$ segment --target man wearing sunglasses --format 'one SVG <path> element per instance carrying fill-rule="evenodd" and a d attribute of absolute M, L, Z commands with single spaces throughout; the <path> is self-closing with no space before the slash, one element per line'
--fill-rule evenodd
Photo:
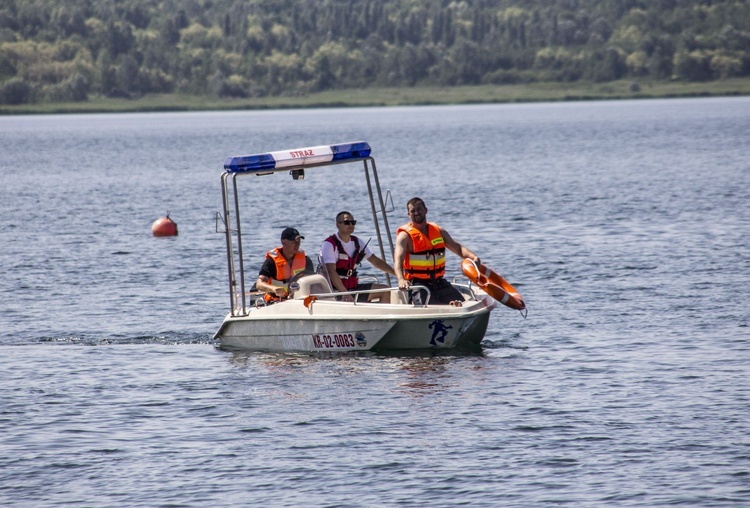
<path fill-rule="evenodd" d="M 430 303 L 447 304 L 460 307 L 463 300 L 463 295 L 444 278 L 445 272 L 446 248 L 462 258 L 469 258 L 479 264 L 481 260 L 475 253 L 452 238 L 448 232 L 436 224 L 427 222 L 426 217 L 428 210 L 422 198 L 414 197 L 407 202 L 407 213 L 411 221 L 397 229 L 394 257 L 394 265 L 399 288 L 406 289 L 413 284 L 426 286 L 431 292 Z"/>
<path fill-rule="evenodd" d="M 387 288 L 384 284 L 366 283 L 359 283 L 357 268 L 361 261 L 366 259 L 375 267 L 391 275 L 395 275 L 394 269 L 382 259 L 377 256 L 357 237 L 353 233 L 357 222 L 348 210 L 337 213 L 336 220 L 337 233 L 329 237 L 322 243 L 321 256 L 328 272 L 331 283 L 335 290 L 343 292 Z M 383 292 L 358 295 L 358 301 L 365 300 L 369 301 L 378 300 L 382 303 L 390 303 L 390 292 Z M 352 295 L 342 295 L 342 300 L 353 301 Z"/>

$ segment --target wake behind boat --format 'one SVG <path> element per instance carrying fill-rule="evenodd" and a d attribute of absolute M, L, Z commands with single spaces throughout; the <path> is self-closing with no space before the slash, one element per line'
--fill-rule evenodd
<path fill-rule="evenodd" d="M 240 180 L 249 175 L 266 176 L 288 172 L 295 181 L 303 181 L 305 171 L 324 166 L 360 164 L 363 171 L 382 259 L 386 259 L 383 239 L 387 241 L 392 255 L 394 249 L 383 196 L 368 142 L 359 141 L 328 146 L 320 146 L 227 158 L 221 178 L 223 202 L 223 222 L 228 264 L 230 310 L 215 335 L 223 348 L 290 352 L 355 351 L 434 348 L 453 348 L 462 344 L 480 344 L 486 331 L 490 312 L 496 305 L 495 300 L 484 291 L 470 283 L 453 283 L 465 299 L 460 307 L 430 304 L 428 296 L 423 302 L 410 296 L 424 286 L 412 286 L 408 291 L 390 287 L 390 303 L 345 301 L 336 298 L 346 294 L 381 293 L 383 288 L 367 291 L 333 292 L 324 266 L 318 268 L 318 273 L 299 273 L 288 282 L 290 298 L 268 305 L 262 296 L 252 291 L 246 280 L 253 281 L 255 272 L 246 275 L 243 252 L 239 189 Z M 342 170 L 351 172 L 352 166 L 342 166 Z"/>

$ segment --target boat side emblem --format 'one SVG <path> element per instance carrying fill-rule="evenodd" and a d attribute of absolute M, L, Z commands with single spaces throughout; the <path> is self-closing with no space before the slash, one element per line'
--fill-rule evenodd
<path fill-rule="evenodd" d="M 431 336 L 430 345 L 436 346 L 437 342 L 444 343 L 448 330 L 453 328 L 452 326 L 448 326 L 444 325 L 444 320 L 435 320 L 428 325 L 428 328 L 433 329 L 432 338 Z"/>
<path fill-rule="evenodd" d="M 367 341 L 365 335 L 361 332 L 357 332 L 355 335 L 355 339 L 358 346 L 361 347 L 366 347 L 367 343 Z"/>

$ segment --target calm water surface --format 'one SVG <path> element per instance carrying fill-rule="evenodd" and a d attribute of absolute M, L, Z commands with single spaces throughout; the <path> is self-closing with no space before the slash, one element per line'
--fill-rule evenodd
<path fill-rule="evenodd" d="M 750 208 L 750 98 L 514 105 L 296 111 L 0 117 L 0 494 L 1 506 L 577 506 L 750 506 Z M 370 141 L 383 186 L 393 193 L 392 227 L 405 222 L 404 202 L 416 194 L 426 199 L 430 219 L 442 225 L 516 285 L 529 304 L 528 319 L 505 307 L 495 310 L 481 351 L 331 356 L 223 352 L 211 340 L 228 306 L 224 245 L 213 218 L 220 205 L 219 177 L 224 159 L 232 155 L 358 140 Z M 312 253 L 332 230 L 335 211 L 349 208 L 359 220 L 357 234 L 375 236 L 359 176 L 325 168 L 299 182 L 279 176 L 261 179 L 245 197 L 247 265 L 258 266 L 284 225 L 295 225 L 307 237 L 302 246 Z M 178 238 L 151 238 L 150 224 L 169 210 L 180 228 Z M 458 274 L 458 258 L 452 257 L 449 275 Z"/>

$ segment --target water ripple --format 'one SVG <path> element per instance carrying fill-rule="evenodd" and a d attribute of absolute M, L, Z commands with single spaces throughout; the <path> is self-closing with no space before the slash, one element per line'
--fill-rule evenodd
<path fill-rule="evenodd" d="M 748 98 L 382 109 L 139 115 L 84 115 L 9 118 L 0 125 L 0 136 L 11 149 L 0 152 L 0 173 L 6 190 L 0 208 L 4 277 L 0 278 L 0 505 L 5 506 L 515 506 L 742 506 L 750 504 L 747 364 L 750 357 L 750 251 L 748 244 L 750 188 L 745 133 L 750 131 Z M 229 154 L 320 144 L 358 137 L 371 141 L 383 185 L 395 194 L 391 226 L 406 221 L 402 204 L 413 195 L 424 195 L 432 217 L 518 287 L 530 307 L 527 319 L 502 306 L 494 311 L 482 347 L 451 351 L 304 355 L 221 351 L 212 338 L 228 305 L 223 238 L 214 232 L 221 162 Z M 284 184 L 284 202 L 263 206 L 270 223 L 242 236 L 253 267 L 277 238 L 280 225 L 296 223 L 310 240 L 304 247 L 313 252 L 331 229 L 331 200 L 310 200 L 308 196 L 341 196 L 341 181 L 308 176 L 303 187 Z M 162 241 L 150 237 L 150 223 L 168 208 L 180 225 L 180 236 Z M 363 218 L 357 232 L 369 238 L 373 233 L 361 191 L 351 186 L 345 206 Z M 44 175 L 15 169 L 29 152 L 54 171 Z M 459 191 L 459 180 L 483 192 Z M 448 266 L 451 278 L 459 270 L 454 256 Z"/>

